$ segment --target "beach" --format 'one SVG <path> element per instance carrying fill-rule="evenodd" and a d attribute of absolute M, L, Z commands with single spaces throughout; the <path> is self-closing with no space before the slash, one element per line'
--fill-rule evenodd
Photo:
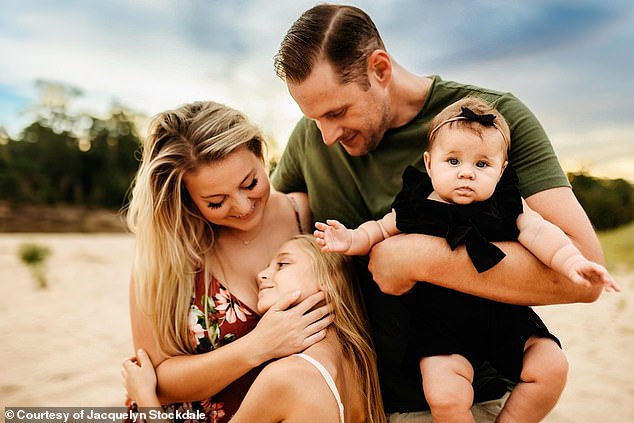
<path fill-rule="evenodd" d="M 128 285 L 134 241 L 130 234 L 0 234 L 0 360 L 2 367 L 0 374 L 0 406 L 5 407 L 77 407 L 120 406 L 125 402 L 120 373 L 121 362 L 133 352 L 128 313 Z M 634 274 L 617 270 L 614 274 L 624 290 L 621 294 L 606 293 L 595 303 L 538 307 L 534 308 L 562 343 L 570 364 L 570 371 L 567 386 L 557 407 L 544 421 L 551 423 L 607 422 L 634 422 Z M 38 289 L 30 271 L 20 260 L 17 253 L 19 246 L 27 242 L 48 246 L 52 253 L 46 264 L 47 289 Z"/>

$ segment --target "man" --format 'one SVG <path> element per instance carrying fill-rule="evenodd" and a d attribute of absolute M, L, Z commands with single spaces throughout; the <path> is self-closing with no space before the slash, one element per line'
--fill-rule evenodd
<path fill-rule="evenodd" d="M 377 30 L 370 18 L 358 8 L 340 5 L 318 5 L 305 12 L 287 32 L 275 60 L 276 72 L 287 84 L 290 93 L 305 114 L 294 130 L 272 178 L 273 185 L 282 192 L 303 191 L 309 193 L 314 220 L 336 219 L 351 229 L 368 220 L 378 219 L 390 210 L 393 199 L 400 189 L 402 171 L 410 164 L 424 172 L 423 158 L 429 121 L 444 107 L 468 95 L 476 95 L 495 106 L 509 121 L 512 137 L 509 159 L 520 179 L 519 188 L 530 207 L 563 230 L 587 258 L 597 262 L 603 261 L 600 244 L 587 217 L 574 196 L 543 129 L 531 112 L 511 94 L 445 81 L 438 77 L 417 76 L 403 68 L 388 54 Z M 408 301 L 407 291 L 419 280 L 502 302 L 530 305 L 594 301 L 600 294 L 600 287 L 589 288 L 581 287 L 554 273 L 517 243 L 510 242 L 497 244 L 508 256 L 491 270 L 480 274 L 473 268 L 463 246 L 451 251 L 445 239 L 415 234 L 393 237 L 375 246 L 363 267 L 368 266 L 376 283 L 361 281 L 378 358 L 383 398 L 391 421 L 420 421 L 428 407 L 425 402 L 418 368 L 407 363 L 408 346 L 404 341 L 410 318 L 403 304 Z M 490 368 L 481 371 L 475 378 L 476 402 L 498 399 L 510 387 L 490 373 Z M 494 403 L 494 413 L 476 406 L 473 413 L 479 421 L 493 421 L 501 403 Z"/>

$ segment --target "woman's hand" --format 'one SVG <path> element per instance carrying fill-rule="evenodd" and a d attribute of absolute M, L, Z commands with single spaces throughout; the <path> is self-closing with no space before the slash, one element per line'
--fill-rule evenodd
<path fill-rule="evenodd" d="M 123 382 L 128 397 L 136 402 L 141 407 L 156 407 L 160 406 L 156 393 L 157 380 L 154 368 L 152 362 L 147 354 L 143 349 L 139 349 L 136 356 L 132 356 L 125 360 L 122 365 L 122 372 Z"/>
<path fill-rule="evenodd" d="M 260 347 L 263 361 L 286 356 L 302 351 L 325 337 L 327 328 L 333 321 L 331 306 L 322 304 L 326 298 L 323 292 L 316 293 L 308 297 L 297 304 L 293 305 L 301 295 L 300 290 L 289 294 L 277 302 L 264 314 L 254 330 L 248 335 L 258 340 L 256 344 Z"/>

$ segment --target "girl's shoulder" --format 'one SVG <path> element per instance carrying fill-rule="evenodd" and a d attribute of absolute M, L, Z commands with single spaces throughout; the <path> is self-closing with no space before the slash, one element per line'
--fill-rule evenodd
<path fill-rule="evenodd" d="M 275 422 L 286 420 L 301 421 L 330 421 L 322 418 L 319 405 L 314 399 L 315 395 L 311 393 L 313 388 L 316 384 L 311 380 L 306 368 L 302 364 L 300 358 L 291 356 L 271 362 L 264 367 L 250 388 L 234 418 L 239 423 L 252 421 Z M 316 413 L 316 419 L 305 413 Z"/>
<path fill-rule="evenodd" d="M 305 360 L 295 355 L 291 355 L 286 357 L 281 358 L 270 363 L 261 371 L 261 376 L 270 380 L 271 381 L 278 380 L 287 385 L 291 386 L 298 381 L 300 387 L 306 381 L 306 377 L 310 378 L 314 368 Z"/>
<path fill-rule="evenodd" d="M 312 401 L 314 398 L 304 396 L 305 392 L 309 391 L 313 392 L 317 388 L 321 388 L 326 387 L 323 377 L 316 368 L 316 367 L 304 359 L 296 355 L 292 355 L 277 360 L 267 365 L 259 375 L 268 383 L 275 385 L 288 394 L 292 394 L 299 400 L 306 402 Z"/>
<path fill-rule="evenodd" d="M 284 398 L 285 403 L 291 405 L 287 415 L 296 416 L 298 421 L 330 421 L 339 414 L 336 402 L 322 376 L 314 366 L 304 359 L 295 355 L 291 355 L 272 362 L 265 367 L 258 377 L 261 383 L 276 392 L 280 398 Z"/>

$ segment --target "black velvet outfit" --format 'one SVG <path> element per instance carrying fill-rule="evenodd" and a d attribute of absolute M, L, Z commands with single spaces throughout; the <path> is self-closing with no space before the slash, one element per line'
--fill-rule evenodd
<path fill-rule="evenodd" d="M 549 337 L 560 345 L 559 340 L 549 332 L 544 323 L 530 307 L 504 304 L 419 281 L 407 295 L 409 305 L 412 309 L 412 323 L 408 351 L 409 358 L 417 361 L 424 357 L 440 355 L 459 354 L 467 358 L 476 369 L 486 360 L 506 378 L 518 382 L 520 377 L 525 342 L 530 336 Z M 504 258 L 504 253 L 490 242 L 501 241 L 516 241 L 519 233 L 516 223 L 517 216 L 523 212 L 521 197 L 516 185 L 517 177 L 509 165 L 490 199 L 481 202 L 464 205 L 449 204 L 427 199 L 433 189 L 430 178 L 410 165 L 403 174 L 403 188 L 394 200 L 393 207 L 396 213 L 396 225 L 401 232 L 426 234 L 445 238 L 452 249 L 464 244 L 468 254 L 479 273 L 491 268 Z"/>

